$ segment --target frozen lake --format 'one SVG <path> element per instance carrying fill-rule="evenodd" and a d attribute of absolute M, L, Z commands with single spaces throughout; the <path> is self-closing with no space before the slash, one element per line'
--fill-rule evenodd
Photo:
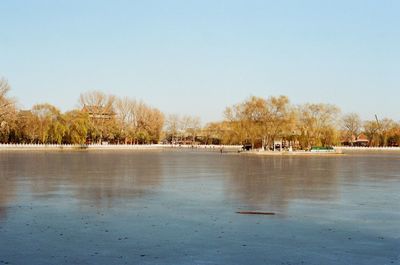
<path fill-rule="evenodd" d="M 327 157 L 253 156 L 195 151 L 133 151 L 17 152 L 0 152 L 0 264 L 237 264 L 400 264 L 400 155 L 393 154 L 357 155 Z M 277 213 L 273 216 L 259 215 L 239 215 L 236 211 L 265 211 Z"/>

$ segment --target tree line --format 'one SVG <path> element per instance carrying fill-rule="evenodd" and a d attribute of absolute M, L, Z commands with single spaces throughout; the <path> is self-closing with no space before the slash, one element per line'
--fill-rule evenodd
<path fill-rule="evenodd" d="M 5 79 L 1 79 L 0 84 L 0 142 L 9 143 L 67 144 L 80 144 L 109 142 L 114 143 L 136 144 L 155 143 L 159 141 L 164 123 L 164 116 L 162 112 L 140 101 L 126 97 L 120 98 L 97 91 L 92 91 L 81 94 L 78 102 L 79 108 L 63 113 L 56 107 L 48 103 L 35 105 L 29 110 L 21 110 L 17 108 L 16 101 L 8 96 L 10 87 Z"/>
<path fill-rule="evenodd" d="M 90 91 L 80 95 L 77 108 L 63 113 L 57 107 L 47 103 L 34 105 L 30 110 L 18 109 L 16 101 L 8 95 L 11 87 L 3 77 L 0 81 L 0 143 L 76 144 L 101 143 L 107 142 L 118 144 L 180 143 L 193 144 L 245 144 L 272 150 L 277 140 L 301 149 L 305 149 L 315 146 L 327 146 L 345 144 L 352 145 L 360 143 L 360 136 L 365 137 L 364 145 L 373 146 L 400 146 L 400 124 L 388 118 L 363 121 L 357 113 L 342 114 L 337 106 L 321 103 L 296 105 L 292 104 L 287 96 L 281 96 L 265 98 L 253 96 L 226 108 L 223 121 L 214 122 L 201 126 L 200 118 L 191 116 L 166 115 L 159 110 L 141 101 L 127 97 L 121 98 L 98 91 Z"/>
<path fill-rule="evenodd" d="M 400 123 L 387 118 L 380 120 L 376 117 L 372 120 L 362 121 L 358 113 L 341 114 L 341 110 L 337 106 L 323 103 L 295 105 L 291 104 L 287 96 L 270 97 L 266 99 L 261 97 L 252 96 L 242 102 L 226 108 L 224 121 L 210 124 L 204 129 L 214 135 L 224 144 L 248 144 L 254 147 L 263 147 L 267 149 L 272 149 L 276 140 L 301 149 L 307 149 L 313 146 L 353 145 L 376 146 L 400 146 Z"/>

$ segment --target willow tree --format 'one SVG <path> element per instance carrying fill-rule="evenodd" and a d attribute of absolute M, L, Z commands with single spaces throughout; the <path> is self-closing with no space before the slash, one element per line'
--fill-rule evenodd
<path fill-rule="evenodd" d="M 310 148 L 311 146 L 320 145 L 324 146 L 336 144 L 337 142 L 337 117 L 340 112 L 339 108 L 333 105 L 320 103 L 322 104 L 305 104 L 299 107 L 297 111 L 297 129 L 299 132 L 299 137 L 300 145 L 304 148 Z"/>
<path fill-rule="evenodd" d="M 229 121 L 233 128 L 237 133 L 240 139 L 241 144 L 245 143 L 246 141 L 250 142 L 253 148 L 254 148 L 256 140 L 261 138 L 262 130 L 262 125 L 263 119 L 265 112 L 266 100 L 258 97 L 253 96 L 243 102 L 234 105 L 225 109 L 225 118 Z"/>
<path fill-rule="evenodd" d="M 263 135 L 262 130 L 264 128 L 263 124 L 265 120 L 266 108 L 266 100 L 262 98 L 253 96 L 247 100 L 242 103 L 242 116 L 244 119 L 244 123 L 247 129 L 246 128 L 247 135 L 251 143 L 252 147 L 254 149 L 256 140 L 260 139 Z"/>
<path fill-rule="evenodd" d="M 39 128 L 39 122 L 37 117 L 33 114 L 31 110 L 20 110 L 22 111 L 18 111 L 17 115 L 16 124 L 16 133 L 18 140 L 17 142 L 22 143 L 33 143 L 38 142 Z"/>
<path fill-rule="evenodd" d="M 228 121 L 224 121 L 220 122 L 213 122 L 206 124 L 204 128 L 201 131 L 202 138 L 204 143 L 207 144 L 213 143 L 214 144 L 242 144 L 241 139 L 236 132 L 232 126 L 232 123 Z"/>
<path fill-rule="evenodd" d="M 217 138 L 218 139 L 222 142 L 225 143 L 226 139 L 222 134 L 222 122 L 210 122 L 212 123 L 207 123 L 201 131 L 202 141 L 204 144 L 208 144 L 212 143 L 213 139 Z"/>
<path fill-rule="evenodd" d="M 61 113 L 55 106 L 46 103 L 44 104 L 37 104 L 32 107 L 32 112 L 38 122 L 38 139 L 40 143 L 56 143 L 61 144 L 66 131 L 65 121 L 62 116 Z"/>
<path fill-rule="evenodd" d="M 266 101 L 265 105 L 265 109 L 262 122 L 263 147 L 268 147 L 272 145 L 277 138 L 282 138 L 286 137 L 289 138 L 293 129 L 295 117 L 295 113 L 287 96 L 280 96 L 278 97 L 269 97 Z"/>
<path fill-rule="evenodd" d="M 233 129 L 241 139 L 241 143 L 247 140 L 249 140 L 253 148 L 257 140 L 261 140 L 263 147 L 267 147 L 271 146 L 276 138 L 281 138 L 290 133 L 294 118 L 294 112 L 290 104 L 289 100 L 286 96 L 272 97 L 266 99 L 253 96 L 240 103 L 227 108 L 225 111 L 225 119 L 231 124 Z"/>
<path fill-rule="evenodd" d="M 89 118 L 88 114 L 80 110 L 72 110 L 64 114 L 64 117 L 66 125 L 66 133 L 64 137 L 64 142 L 70 144 L 81 144 L 81 145 L 86 143 L 89 126 Z"/>
<path fill-rule="evenodd" d="M 160 139 L 161 132 L 164 125 L 164 116 L 162 112 L 155 108 L 150 107 L 145 104 L 138 114 L 140 114 L 137 122 L 138 124 L 138 140 L 142 143 L 157 143 Z"/>

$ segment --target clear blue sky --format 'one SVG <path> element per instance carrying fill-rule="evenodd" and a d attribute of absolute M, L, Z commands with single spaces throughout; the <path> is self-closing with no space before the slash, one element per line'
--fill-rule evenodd
<path fill-rule="evenodd" d="M 215 0 L 147 1 L 78 1 L 2 0 L 0 6 L 0 75 L 6 77 L 12 86 L 12 95 L 18 99 L 22 107 L 29 108 L 36 103 L 49 102 L 65 110 L 75 108 L 80 92 L 96 89 L 122 96 L 129 96 L 141 99 L 167 113 L 199 115 L 204 122 L 221 119 L 224 108 L 251 96 L 288 95 L 293 103 L 320 102 L 337 104 L 344 112 L 359 112 L 363 118 L 373 118 L 374 113 L 400 120 L 400 1 L 355 1 L 299 1 L 221 1 Z"/>

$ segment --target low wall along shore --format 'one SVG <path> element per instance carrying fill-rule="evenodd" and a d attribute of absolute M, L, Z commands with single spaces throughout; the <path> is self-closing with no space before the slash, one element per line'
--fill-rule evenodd
<path fill-rule="evenodd" d="M 223 151 L 236 151 L 241 150 L 242 146 L 240 145 L 183 145 L 161 144 L 127 145 L 123 144 L 117 145 L 109 144 L 103 145 L 99 144 L 87 145 L 70 145 L 48 144 L 0 144 L 0 150 L 81 150 L 145 150 L 151 150 L 174 149 L 191 149 L 212 150 L 216 150 L 220 151 L 222 147 Z"/>
<path fill-rule="evenodd" d="M 334 147 L 335 150 L 345 152 L 343 153 L 360 152 L 400 152 L 400 147 L 360 147 L 342 146 L 338 146 Z"/>
<path fill-rule="evenodd" d="M 44 144 L 0 144 L 0 151 L 10 150 L 156 150 L 179 149 L 185 149 L 190 150 L 194 149 L 199 150 L 220 151 L 222 147 L 224 152 L 229 152 L 242 150 L 242 145 L 182 145 L 160 144 L 136 145 L 128 145 L 122 144 L 118 145 L 110 144 L 100 145 L 102 144 L 82 145 L 72 145 Z M 400 152 L 400 147 L 361 147 L 339 146 L 335 146 L 334 149 L 338 152 L 348 153 L 377 152 Z"/>

